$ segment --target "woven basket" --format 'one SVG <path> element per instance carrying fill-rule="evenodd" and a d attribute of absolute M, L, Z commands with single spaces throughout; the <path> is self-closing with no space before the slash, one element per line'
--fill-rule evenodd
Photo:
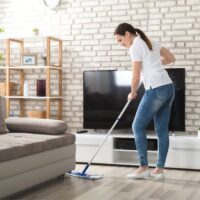
<path fill-rule="evenodd" d="M 46 111 L 28 111 L 28 117 L 31 118 L 46 118 Z"/>

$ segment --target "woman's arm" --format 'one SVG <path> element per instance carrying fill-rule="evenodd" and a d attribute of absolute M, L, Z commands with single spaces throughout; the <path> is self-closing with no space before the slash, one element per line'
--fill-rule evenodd
<path fill-rule="evenodd" d="M 128 100 L 131 100 L 136 98 L 137 96 L 137 92 L 140 82 L 140 78 L 141 70 L 142 62 L 140 61 L 135 61 L 137 62 L 133 62 L 132 67 L 132 74 L 131 89 L 131 93 L 129 93 L 128 98 Z"/>
<path fill-rule="evenodd" d="M 167 49 L 168 48 L 162 47 L 160 51 L 160 54 L 162 58 L 162 64 L 165 65 L 175 62 L 176 58 L 175 60 L 175 56 Z"/>

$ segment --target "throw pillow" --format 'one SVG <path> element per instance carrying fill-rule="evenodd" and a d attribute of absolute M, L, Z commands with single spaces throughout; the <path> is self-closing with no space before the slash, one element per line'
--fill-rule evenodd
<path fill-rule="evenodd" d="M 10 132 L 25 132 L 30 133 L 47 134 L 56 135 L 64 133 L 67 129 L 67 125 L 64 121 L 60 120 L 46 119 L 28 118 L 14 117 L 10 117 L 6 119 L 6 124 Z"/>
<path fill-rule="evenodd" d="M 0 96 L 0 134 L 3 134 L 9 132 L 6 126 L 5 121 L 5 117 L 6 113 L 5 115 L 6 102 L 5 98 Z"/>

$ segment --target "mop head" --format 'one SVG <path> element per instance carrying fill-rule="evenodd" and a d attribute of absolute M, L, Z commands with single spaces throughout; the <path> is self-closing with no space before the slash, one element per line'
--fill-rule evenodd
<path fill-rule="evenodd" d="M 88 174 L 80 172 L 72 171 L 73 172 L 65 173 L 66 175 L 80 178 L 92 180 L 95 180 L 103 178 L 103 175 L 93 174 Z"/>

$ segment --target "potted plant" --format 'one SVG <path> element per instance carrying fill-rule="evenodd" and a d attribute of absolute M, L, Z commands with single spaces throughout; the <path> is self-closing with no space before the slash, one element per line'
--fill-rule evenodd
<path fill-rule="evenodd" d="M 0 27 L 0 36 L 3 36 L 5 31 L 6 30 L 2 27 Z"/>
<path fill-rule="evenodd" d="M 32 31 L 36 37 L 37 36 L 39 35 L 39 29 L 37 28 L 33 28 Z"/>
<path fill-rule="evenodd" d="M 45 67 L 47 64 L 47 56 L 44 54 L 42 54 L 41 57 L 43 60 Z"/>
<path fill-rule="evenodd" d="M 0 33 L 3 33 L 5 30 L 3 27 L 0 27 Z"/>
<path fill-rule="evenodd" d="M 0 53 L 0 61 L 3 60 L 3 55 L 4 54 Z"/>
<path fill-rule="evenodd" d="M 5 60 L 3 53 L 0 53 L 0 67 L 2 65 L 4 60 Z"/>

